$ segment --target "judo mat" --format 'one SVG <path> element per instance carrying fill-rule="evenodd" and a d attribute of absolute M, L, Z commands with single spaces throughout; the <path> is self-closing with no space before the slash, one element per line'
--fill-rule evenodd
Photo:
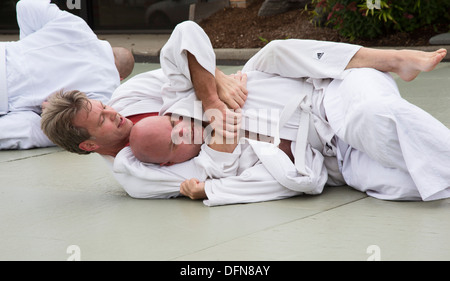
<path fill-rule="evenodd" d="M 202 261 L 217 260 L 240 261 L 341 260 L 450 260 L 450 199 L 428 202 L 390 202 L 372 198 L 347 186 L 326 188 L 321 196 L 303 196 L 277 201 L 216 207 L 210 208 L 197 201 L 182 198 L 167 200 L 139 200 L 130 198 L 116 182 L 103 159 L 99 155 L 79 156 L 65 152 L 57 147 L 24 151 L 0 151 L 0 172 L 1 176 L 0 199 L 0 260 L 129 260 Z M 431 73 L 422 73 L 415 81 L 407 83 L 396 79 L 403 97 L 427 111 L 450 128 L 450 63 L 442 63 Z M 137 64 L 134 74 L 160 67 L 156 64 Z M 240 67 L 220 66 L 225 73 L 237 71 Z"/>

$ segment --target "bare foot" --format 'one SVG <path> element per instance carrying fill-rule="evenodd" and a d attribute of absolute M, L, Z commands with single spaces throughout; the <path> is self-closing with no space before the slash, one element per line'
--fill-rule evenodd
<path fill-rule="evenodd" d="M 447 53 L 447 49 L 440 49 L 434 52 L 429 52 L 410 50 L 401 50 L 398 52 L 400 61 L 396 67 L 394 72 L 400 76 L 400 78 L 406 81 L 411 81 L 415 79 L 421 72 L 427 72 L 432 70 L 440 63 Z"/>

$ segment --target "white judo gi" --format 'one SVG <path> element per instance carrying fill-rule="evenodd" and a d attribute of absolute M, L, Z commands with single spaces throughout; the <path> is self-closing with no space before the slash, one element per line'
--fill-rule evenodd
<path fill-rule="evenodd" d="M 113 92 L 120 84 L 120 77 L 115 64 L 112 48 L 108 42 L 99 40 L 83 19 L 62 10 L 48 0 L 22 0 L 17 3 L 17 18 L 20 30 L 20 40 L 16 42 L 0 42 L 0 149 L 26 149 L 36 147 L 54 146 L 43 133 L 40 128 L 41 105 L 49 95 L 57 91 L 79 90 L 84 92 L 92 99 L 100 100 L 106 103 L 110 98 Z"/>
<path fill-rule="evenodd" d="M 301 40 L 290 40 L 271 43 L 247 63 L 243 70 L 248 74 L 249 95 L 244 110 L 244 128 L 255 120 L 267 122 L 272 125 L 247 126 L 247 130 L 293 141 L 292 147 L 296 162 L 294 166 L 281 150 L 273 150 L 273 144 L 251 141 L 239 146 L 233 154 L 218 153 L 205 146 L 199 156 L 187 162 L 169 167 L 141 163 L 135 159 L 128 147 L 122 150 L 115 159 L 113 168 L 115 176 L 133 198 L 168 198 L 178 196 L 180 183 L 186 179 L 195 178 L 206 182 L 205 189 L 208 199 L 203 202 L 208 206 L 274 200 L 304 194 L 320 194 L 325 184 L 342 184 L 342 175 L 348 184 L 375 197 L 396 200 L 428 200 L 448 197 L 449 172 L 442 168 L 449 159 L 449 151 L 444 145 L 448 139 L 448 129 L 425 113 L 400 98 L 394 82 L 390 75 L 367 69 L 344 71 L 347 64 L 360 47 L 351 45 Z M 162 53 L 161 63 L 166 76 L 160 71 L 134 78 L 115 93 L 111 105 L 123 114 L 134 101 L 139 101 L 140 105 L 134 105 L 134 114 L 150 112 L 144 109 L 143 99 L 146 95 L 144 81 L 147 76 L 159 83 L 152 90 L 162 87 L 163 101 L 153 107 L 162 106 L 160 113 L 176 113 L 186 116 L 202 118 L 190 81 L 186 51 L 194 54 L 201 65 L 214 75 L 215 63 L 214 55 L 207 36 L 193 23 L 185 23 L 178 26 Z M 400 147 L 407 147 L 413 155 L 419 147 L 429 153 L 434 151 L 433 160 L 417 166 L 432 166 L 436 162 L 438 167 L 429 167 L 437 173 L 422 176 L 432 181 L 433 185 L 419 186 L 411 175 L 417 168 L 410 169 L 401 163 L 411 160 Z M 424 123 L 432 125 L 434 136 L 419 135 L 421 141 L 407 137 L 411 128 L 423 127 Z M 403 112 L 385 105 L 394 96 L 403 106 Z M 399 128 L 377 126 L 378 122 L 388 123 L 399 119 Z M 406 112 L 419 116 L 419 119 L 393 118 Z M 260 114 L 253 109 L 275 108 L 275 114 Z M 133 93 L 132 84 L 144 86 Z M 408 132 L 405 137 L 399 138 L 399 130 Z M 374 111 L 367 112 L 370 104 L 376 104 Z M 436 145 L 423 147 L 432 139 Z M 152 99 L 157 101 L 159 93 L 154 93 Z M 266 130 L 278 126 L 280 130 Z M 379 139 L 373 140 L 369 137 L 374 135 Z M 418 162 L 423 159 L 413 159 Z M 366 87 L 373 84 L 373 88 Z"/>
<path fill-rule="evenodd" d="M 316 81 L 317 89 L 303 79 L 281 77 L 259 71 L 252 71 L 252 66 L 247 63 L 249 96 L 244 107 L 244 128 L 252 132 L 290 140 L 296 142 L 299 123 L 303 111 L 294 106 L 285 114 L 286 105 L 301 101 L 302 86 L 309 84 L 312 98 L 310 102 L 315 104 L 311 121 L 316 123 L 320 138 L 321 151 L 316 151 L 308 144 L 304 143 L 303 151 L 307 151 L 303 161 L 308 163 L 306 174 L 298 174 L 295 167 L 283 152 L 274 148 L 273 144 L 250 141 L 231 154 L 214 155 L 215 160 L 222 159 L 229 168 L 220 170 L 229 172 L 225 174 L 217 174 L 216 166 L 206 165 L 208 154 L 203 153 L 198 157 L 188 162 L 168 167 L 141 163 L 135 159 L 129 148 L 123 149 L 114 160 L 113 172 L 130 196 L 138 198 L 167 198 L 179 196 L 179 187 L 182 181 L 194 177 L 203 181 L 207 180 L 206 190 L 209 199 L 204 204 L 213 205 L 266 201 L 285 198 L 303 194 L 320 194 L 326 182 L 333 184 L 343 184 L 335 156 L 336 149 L 332 148 L 332 139 L 334 135 L 324 119 L 322 103 L 323 97 L 322 87 L 331 81 Z M 141 74 L 131 79 L 116 90 L 109 105 L 123 115 L 127 116 L 155 111 L 164 114 L 168 112 L 201 119 L 203 114 L 201 106 L 192 88 L 185 49 L 194 54 L 203 67 L 215 75 L 215 55 L 206 35 L 195 23 L 187 22 L 178 26 L 161 53 L 162 70 Z M 360 47 L 353 45 L 301 40 L 293 40 L 292 44 L 303 52 L 297 55 L 299 65 L 312 65 L 303 69 L 305 77 L 340 77 L 349 61 Z M 264 48 L 263 53 L 270 53 L 278 48 L 272 45 Z M 259 62 L 266 56 L 260 56 L 252 62 Z M 331 163 L 327 170 L 323 161 Z M 323 52 L 333 49 L 335 54 Z M 284 120 L 284 125 L 280 126 L 280 118 Z M 214 152 L 205 146 L 204 151 Z M 327 171 L 333 176 L 328 178 Z"/>

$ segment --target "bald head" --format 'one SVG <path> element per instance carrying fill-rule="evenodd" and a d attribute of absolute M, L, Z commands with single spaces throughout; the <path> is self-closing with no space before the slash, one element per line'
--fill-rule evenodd
<path fill-rule="evenodd" d="M 121 80 L 122 80 L 128 77 L 132 72 L 134 68 L 135 61 L 132 52 L 125 48 L 121 47 L 113 47 L 113 51 L 115 60 L 115 63 L 120 75 Z"/>
<path fill-rule="evenodd" d="M 161 163 L 165 162 L 164 155 L 159 155 L 158 143 L 162 142 L 160 138 L 162 137 L 158 134 L 157 130 L 159 123 L 156 118 L 148 117 L 150 118 L 145 118 L 137 123 L 135 125 L 131 131 L 130 136 L 130 147 L 133 153 L 138 160 L 142 162 L 149 163 Z M 171 141 L 168 138 L 167 142 Z"/>
<path fill-rule="evenodd" d="M 193 127 L 193 121 L 189 120 L 182 120 L 174 119 L 177 121 L 172 120 L 170 116 L 155 116 L 145 118 L 138 122 L 133 128 L 130 134 L 130 147 L 136 158 L 142 162 L 166 165 L 170 165 L 184 162 L 193 158 L 199 154 L 201 148 L 202 142 L 197 144 L 191 141 L 196 133 L 201 140 L 202 127 L 196 128 Z"/>

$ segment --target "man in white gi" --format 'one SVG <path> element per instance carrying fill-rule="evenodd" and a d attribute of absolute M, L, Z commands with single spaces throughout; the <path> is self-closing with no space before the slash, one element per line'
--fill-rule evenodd
<path fill-rule="evenodd" d="M 305 73 L 296 63 L 292 63 L 293 54 L 283 57 L 297 46 L 295 41 L 287 41 L 274 43 L 256 56 L 242 69 L 249 74 L 248 88 L 250 93 L 243 110 L 244 122 L 256 113 L 251 109 L 276 108 L 280 105 L 279 116 L 256 116 L 266 122 L 282 123 L 287 125 L 279 125 L 279 135 L 272 135 L 278 145 L 277 137 L 293 141 L 292 150 L 295 157 L 295 167 L 277 159 L 287 158 L 279 152 L 275 158 L 261 150 L 261 143 L 249 142 L 253 152 L 273 177 L 291 190 L 313 194 L 320 193 L 325 183 L 339 183 L 339 171 L 347 184 L 378 198 L 396 200 L 431 200 L 450 197 L 450 171 L 445 165 L 450 159 L 450 150 L 447 144 L 450 139 L 450 131 L 441 123 L 422 110 L 410 104 L 400 97 L 396 84 L 390 75 L 371 69 L 353 69 L 343 78 L 336 78 L 332 80 L 314 79 L 303 80 L 290 78 L 304 77 Z M 182 122 L 167 116 L 147 118 L 138 123 L 131 132 L 130 144 L 133 152 L 140 160 L 153 163 L 171 164 L 196 157 L 200 142 L 194 142 L 194 136 L 201 134 L 195 129 L 191 129 L 191 122 Z M 249 167 L 240 162 L 252 158 L 247 154 L 243 158 L 238 151 L 235 156 L 218 153 L 204 145 L 202 153 L 195 159 L 196 167 L 206 171 L 207 178 L 240 177 Z M 173 98 L 182 100 L 182 108 L 171 102 L 170 113 L 195 117 L 191 112 L 182 111 L 195 102 L 185 102 L 194 95 L 181 96 L 183 77 L 189 83 L 189 74 L 180 61 L 172 57 L 172 64 L 166 64 L 175 78 L 173 83 L 178 87 Z M 192 192 L 194 198 L 211 197 L 217 194 L 218 188 L 213 193 L 210 182 L 204 193 Z M 260 123 L 252 127 L 243 126 L 246 130 L 269 135 L 268 131 L 262 131 Z M 167 43 L 176 50 L 180 42 Z M 206 186 L 200 182 L 197 186 L 199 192 Z M 201 53 L 195 53 L 196 58 L 201 57 Z M 203 65 L 207 70 L 213 66 Z M 340 160 L 334 163 L 333 156 Z M 310 93 L 297 92 L 299 89 Z M 272 96 L 276 90 L 277 98 Z M 254 72 L 261 69 L 262 73 Z"/>
<path fill-rule="evenodd" d="M 131 52 L 123 48 L 112 48 L 108 42 L 99 40 L 83 19 L 62 10 L 48 0 L 22 0 L 17 3 L 17 18 L 20 30 L 20 40 L 16 42 L 0 42 L 0 150 L 11 149 L 27 149 L 37 147 L 45 147 L 54 145 L 43 133 L 40 128 L 41 105 L 48 96 L 59 90 L 79 89 L 87 93 L 90 98 L 107 102 L 116 88 L 120 85 L 120 80 L 129 75 L 134 67 L 134 60 Z"/>
<path fill-rule="evenodd" d="M 125 116 L 151 112 L 167 112 L 160 109 L 163 104 L 159 96 L 162 87 L 163 94 L 172 93 L 175 86 L 185 99 L 184 108 L 192 109 L 193 103 L 188 100 L 193 92 L 186 80 L 189 75 L 187 52 L 193 54 L 200 64 L 214 76 L 214 61 L 207 59 L 214 56 L 207 46 L 196 50 L 196 45 L 204 41 L 205 34 L 197 32 L 198 37 L 192 36 L 191 31 L 199 31 L 192 23 L 186 23 L 176 29 L 174 33 L 176 43 L 167 45 L 162 60 L 175 67 L 165 69 L 166 75 L 160 71 L 143 74 L 132 79 L 118 90 L 110 103 L 115 109 L 93 102 L 73 114 L 74 120 L 69 120 L 74 126 L 88 133 L 87 141 L 77 140 L 70 146 L 115 156 L 113 167 L 116 177 L 131 197 L 144 198 L 167 198 L 180 196 L 180 183 L 187 179 L 198 176 L 200 180 L 206 179 L 204 170 L 197 170 L 194 160 L 167 167 L 143 164 L 135 159 L 129 147 L 123 148 L 127 144 L 132 126 Z M 338 152 L 333 134 L 328 134 L 331 128 L 324 118 L 321 105 L 312 109 L 312 114 L 303 110 L 309 108 L 303 105 L 301 110 L 297 110 L 296 103 L 294 107 L 287 111 L 297 116 L 281 114 L 275 122 L 283 119 L 285 132 L 272 132 L 277 140 L 283 134 L 294 139 L 299 145 L 295 156 L 306 161 L 294 167 L 287 157 L 274 158 L 272 154 L 257 154 L 273 144 L 258 144 L 252 145 L 251 157 L 240 157 L 242 161 L 254 161 L 253 166 L 236 177 L 217 179 L 208 179 L 205 189 L 209 200 L 204 204 L 213 205 L 271 200 L 295 196 L 305 192 L 313 194 L 320 193 L 329 172 L 324 167 L 323 153 L 332 155 Z M 288 42 L 303 48 L 301 55 L 297 49 L 279 49 L 283 44 L 273 44 L 251 60 L 244 70 L 254 69 L 257 73 L 255 83 L 255 97 L 262 93 L 266 97 L 272 95 L 263 93 L 264 86 L 258 87 L 258 81 L 284 79 L 281 84 L 274 83 L 275 87 L 287 85 L 285 90 L 289 91 L 289 101 L 296 98 L 298 103 L 303 103 L 306 94 L 292 94 L 292 88 L 305 85 L 306 81 L 294 77 L 307 77 L 320 78 L 341 76 L 344 70 L 362 49 L 356 46 L 319 42 L 303 42 L 294 40 Z M 308 115 L 309 120 L 306 125 L 317 130 L 322 147 L 320 152 L 304 140 L 298 141 L 297 131 L 299 122 L 304 122 L 304 112 Z M 261 72 L 258 68 L 274 67 L 274 73 L 278 72 L 277 63 L 285 61 L 269 61 L 275 57 L 282 59 L 285 54 L 290 60 L 286 64 L 282 63 L 294 78 L 283 78 L 273 74 Z M 103 126 L 116 133 L 108 135 L 109 139 L 117 139 L 120 134 L 123 138 L 122 144 L 107 152 Z M 308 85 L 316 92 L 311 101 L 316 105 L 322 103 L 323 93 L 321 86 L 327 85 L 318 80 L 312 80 L 314 84 Z M 48 108 L 44 113 L 50 117 L 43 119 L 43 128 L 52 138 L 57 138 L 48 122 L 53 114 L 60 112 L 62 108 Z M 172 110 L 186 111 L 183 107 L 175 107 L 166 102 L 164 106 Z M 68 96 L 62 94 L 49 101 L 51 104 Z M 72 98 L 79 101 L 83 99 L 80 93 L 71 93 Z M 439 61 L 443 56 L 439 53 L 433 53 L 432 57 Z M 287 100 L 281 100 L 277 106 L 283 109 Z M 70 148 L 63 142 L 56 142 L 70 151 L 76 150 Z M 186 40 L 176 41 L 184 34 L 188 34 Z M 337 60 L 330 55 L 329 50 L 334 50 Z M 181 81 L 181 84 L 166 84 L 173 81 Z M 298 151 L 304 151 L 303 156 L 296 156 Z M 268 53 L 277 56 L 267 57 L 263 55 Z M 318 129 L 314 122 L 324 127 Z M 249 94 L 251 81 L 249 72 Z M 432 68 L 438 63 L 430 63 Z M 420 71 L 414 68 L 411 72 Z M 302 169 L 303 174 L 296 172 Z M 327 66 L 324 70 L 320 66 Z M 263 91 L 258 94 L 257 89 Z"/>

